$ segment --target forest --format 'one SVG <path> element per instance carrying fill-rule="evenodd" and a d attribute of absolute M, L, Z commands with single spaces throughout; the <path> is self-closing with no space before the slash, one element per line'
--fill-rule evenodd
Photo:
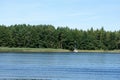
<path fill-rule="evenodd" d="M 75 48 L 79 49 L 80 50 L 115 50 L 120 49 L 120 30 L 116 31 L 107 31 L 102 27 L 99 29 L 94 30 L 93 28 L 87 30 L 71 29 L 68 27 L 58 27 L 56 28 L 52 25 L 38 25 L 20 24 L 16 24 L 14 25 L 7 26 L 5 25 L 0 25 L 0 47 L 10 47 L 29 48 L 53 48 L 57 49 L 57 48 L 73 50 Z"/>

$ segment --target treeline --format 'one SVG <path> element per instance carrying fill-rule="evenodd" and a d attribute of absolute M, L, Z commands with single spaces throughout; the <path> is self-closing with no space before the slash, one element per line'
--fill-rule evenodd
<path fill-rule="evenodd" d="M 68 49 L 73 50 L 75 48 L 83 50 L 109 50 L 120 49 L 120 30 L 118 31 L 110 32 L 112 31 L 105 31 L 104 28 L 99 29 L 95 30 L 92 28 L 86 31 L 82 30 L 75 29 L 71 29 L 67 27 L 58 27 L 57 30 L 54 26 L 50 25 L 33 25 L 19 24 L 17 25 L 6 26 L 4 25 L 0 25 L 0 47 L 18 47 L 35 48 L 57 48 Z"/>

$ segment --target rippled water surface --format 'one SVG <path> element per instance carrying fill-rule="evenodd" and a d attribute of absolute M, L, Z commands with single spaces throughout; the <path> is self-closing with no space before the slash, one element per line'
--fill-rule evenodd
<path fill-rule="evenodd" d="M 120 80 L 120 54 L 110 53 L 0 53 L 0 80 L 4 79 L 5 80 L 33 80 L 31 79 L 38 80 Z"/>

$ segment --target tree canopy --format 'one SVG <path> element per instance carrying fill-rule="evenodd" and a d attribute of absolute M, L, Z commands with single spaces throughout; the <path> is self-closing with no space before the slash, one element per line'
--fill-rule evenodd
<path fill-rule="evenodd" d="M 37 25 L 15 24 L 17 25 L 12 25 L 8 26 L 4 25 L 0 25 L 0 47 L 18 47 L 35 48 L 57 48 L 68 49 L 73 50 L 75 48 L 83 50 L 109 50 L 120 49 L 120 30 L 118 31 L 113 31 L 115 32 L 109 31 L 105 31 L 103 27 L 100 29 L 95 30 L 92 28 L 86 31 L 82 30 L 75 29 L 71 29 L 67 27 L 60 27 L 56 28 L 52 25 Z"/>

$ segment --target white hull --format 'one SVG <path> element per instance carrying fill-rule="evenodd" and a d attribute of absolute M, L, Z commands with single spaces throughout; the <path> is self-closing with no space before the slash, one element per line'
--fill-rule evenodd
<path fill-rule="evenodd" d="M 75 48 L 73 52 L 78 52 Z"/>

